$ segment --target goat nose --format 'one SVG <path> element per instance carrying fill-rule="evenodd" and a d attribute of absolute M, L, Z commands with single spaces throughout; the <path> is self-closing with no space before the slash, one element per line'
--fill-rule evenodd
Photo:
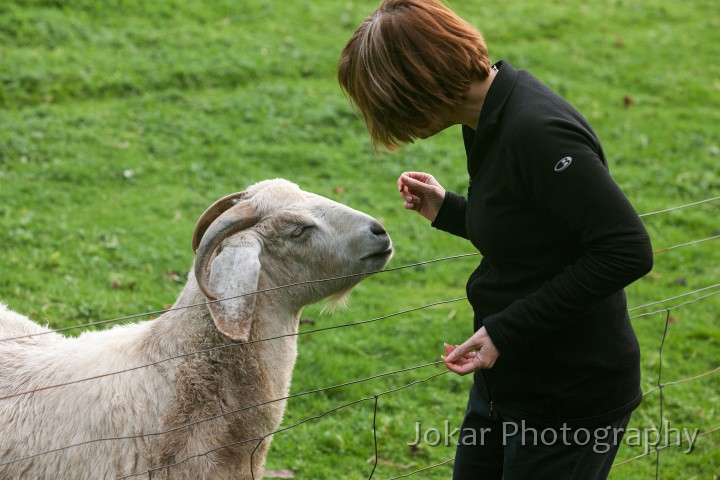
<path fill-rule="evenodd" d="M 377 221 L 373 221 L 370 226 L 370 230 L 374 235 L 379 236 L 383 236 L 387 235 L 386 231 L 382 225 L 378 222 Z"/>

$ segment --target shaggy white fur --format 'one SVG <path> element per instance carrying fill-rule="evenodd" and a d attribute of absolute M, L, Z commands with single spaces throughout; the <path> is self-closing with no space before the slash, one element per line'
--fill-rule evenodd
<path fill-rule="evenodd" d="M 85 480 L 111 479 L 137 473 L 139 479 L 250 479 L 250 456 L 260 438 L 277 429 L 286 406 L 283 400 L 188 426 L 184 425 L 287 396 L 296 355 L 296 335 L 253 344 L 254 340 L 296 333 L 302 307 L 326 297 L 341 297 L 366 275 L 356 275 L 381 269 L 393 254 L 390 239 L 377 222 L 363 213 L 302 190 L 289 182 L 280 179 L 261 182 L 248 188 L 227 211 L 214 220 L 204 236 L 196 259 L 204 255 L 208 265 L 198 265 L 204 291 L 193 272 L 173 308 L 188 307 L 167 312 L 158 319 L 83 334 L 73 339 L 54 333 L 9 340 L 1 340 L 49 331 L 0 304 L 0 397 L 144 365 L 185 353 L 227 346 L 129 372 L 0 400 L 0 479 L 62 479 Z M 233 215 L 255 215 L 240 231 L 233 231 L 209 252 L 200 252 L 217 232 L 229 233 L 221 224 Z M 257 450 L 253 462 L 255 479 L 262 478 L 269 441 L 268 437 Z M 290 284 L 346 275 L 354 277 L 313 283 L 243 296 L 238 295 Z M 206 302 L 205 290 L 221 299 L 234 296 L 231 300 L 191 307 Z M 97 440 L 170 431 L 166 433 L 119 440 Z M 61 450 L 14 462 L 18 459 L 57 449 Z M 174 466 L 162 468 L 196 455 L 193 459 Z M 233 446 L 204 453 L 235 442 Z"/>

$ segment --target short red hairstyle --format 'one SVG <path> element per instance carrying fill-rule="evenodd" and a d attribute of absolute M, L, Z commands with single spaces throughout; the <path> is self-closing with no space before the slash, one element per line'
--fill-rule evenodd
<path fill-rule="evenodd" d="M 481 33 L 438 0 L 384 0 L 378 9 L 365 19 L 347 43 L 339 59 L 338 78 L 341 87 L 362 114 L 375 147 L 381 145 L 390 150 L 430 134 L 443 125 L 465 99 L 471 82 L 487 78 L 491 67 L 486 45 Z"/>

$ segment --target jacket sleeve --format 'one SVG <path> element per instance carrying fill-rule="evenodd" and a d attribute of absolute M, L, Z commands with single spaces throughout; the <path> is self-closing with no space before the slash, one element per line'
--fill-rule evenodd
<path fill-rule="evenodd" d="M 572 263 L 528 296 L 518 300 L 502 311 L 483 319 L 486 329 L 500 351 L 512 351 L 542 333 L 551 332 L 577 319 L 598 303 L 649 272 L 653 264 L 653 254 L 649 237 L 638 215 L 623 193 L 610 176 L 597 139 L 584 127 L 573 122 L 556 118 L 547 122 L 541 127 L 519 132 L 508 158 L 508 174 L 514 194 L 524 198 L 543 215 L 580 245 L 583 253 Z"/>
<path fill-rule="evenodd" d="M 442 205 L 435 219 L 431 225 L 438 229 L 466 239 L 468 238 L 466 224 L 467 199 L 452 192 L 447 191 Z"/>

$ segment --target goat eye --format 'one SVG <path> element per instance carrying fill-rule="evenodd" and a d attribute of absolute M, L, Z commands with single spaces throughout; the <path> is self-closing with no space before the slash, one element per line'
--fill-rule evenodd
<path fill-rule="evenodd" d="M 299 225 L 291 232 L 291 236 L 294 238 L 298 238 L 304 235 L 305 234 L 315 226 L 313 225 Z"/>

